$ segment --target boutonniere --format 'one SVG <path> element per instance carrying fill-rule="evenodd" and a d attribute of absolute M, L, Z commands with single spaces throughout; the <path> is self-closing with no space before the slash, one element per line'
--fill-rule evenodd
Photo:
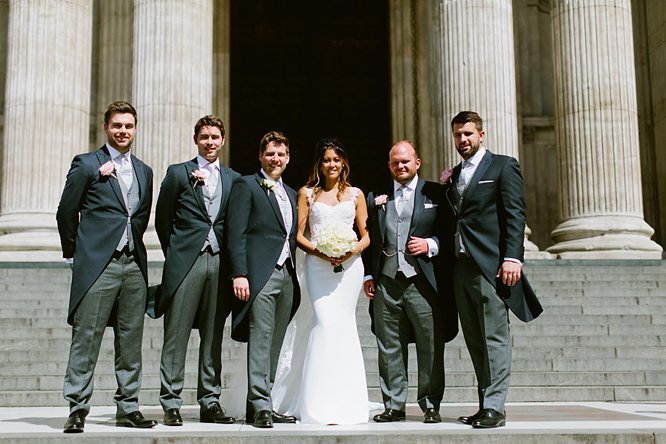
<path fill-rule="evenodd" d="M 201 183 L 201 185 L 205 185 L 206 184 L 206 180 L 208 176 L 207 172 L 201 169 L 202 168 L 197 168 L 199 169 L 194 170 L 191 174 L 194 181 L 193 184 L 193 188 L 195 187 L 197 183 Z"/>
<path fill-rule="evenodd" d="M 264 178 L 260 181 L 260 186 L 264 189 L 266 190 L 267 196 L 269 195 L 272 190 L 273 192 L 275 185 L 275 183 L 271 182 Z"/>
<path fill-rule="evenodd" d="M 116 178 L 117 180 L 115 165 L 113 161 L 110 160 L 100 166 L 99 171 L 100 175 L 106 177 L 110 176 Z"/>
<path fill-rule="evenodd" d="M 453 173 L 453 169 L 451 168 L 446 168 L 446 169 L 442 171 L 440 178 L 440 182 L 445 183 L 451 182 L 450 181 L 451 177 Z"/>
<path fill-rule="evenodd" d="M 386 208 L 386 204 L 388 200 L 388 196 L 385 194 L 384 194 L 377 196 L 374 200 L 375 206 L 381 207 L 385 212 Z"/>

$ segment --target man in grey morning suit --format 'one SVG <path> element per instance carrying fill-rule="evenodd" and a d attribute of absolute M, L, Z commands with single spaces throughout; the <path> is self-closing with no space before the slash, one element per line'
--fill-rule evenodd
<path fill-rule="evenodd" d="M 180 412 L 182 404 L 181 393 L 184 385 L 186 353 L 191 329 L 198 325 L 200 339 L 197 396 L 200 407 L 200 422 L 234 424 L 234 418 L 226 415 L 219 402 L 221 391 L 221 348 L 224 322 L 231 308 L 223 305 L 221 290 L 225 282 L 220 283 L 221 273 L 228 272 L 226 263 L 221 272 L 224 225 L 226 221 L 227 206 L 233 181 L 241 175 L 219 163 L 218 156 L 224 144 L 225 134 L 223 122 L 216 116 L 209 115 L 201 118 L 195 125 L 193 138 L 199 154 L 192 160 L 170 166 L 162 183 L 156 207 L 155 226 L 165 257 L 162 279 L 155 303 L 156 316 L 164 313 L 164 345 L 162 349 L 160 372 L 161 380 L 160 401 L 164 411 L 164 425 L 181 426 L 183 422 Z"/>
<path fill-rule="evenodd" d="M 455 222 L 454 247 L 450 254 L 455 256 L 453 280 L 455 296 L 465 340 L 473 363 L 478 383 L 479 410 L 471 416 L 462 416 L 458 420 L 475 428 L 491 428 L 505 426 L 504 406 L 508 392 L 511 367 L 511 341 L 507 305 L 518 318 L 526 322 L 536 318 L 543 310 L 522 271 L 525 221 L 523 181 L 518 162 L 512 157 L 493 154 L 482 146 L 484 135 L 482 118 L 475 112 L 464 111 L 454 117 L 451 124 L 454 142 L 463 161 L 454 168 L 450 181 L 444 186 L 452 218 Z"/>
<path fill-rule="evenodd" d="M 234 295 L 232 338 L 248 343 L 248 386 L 246 419 L 256 427 L 263 428 L 273 427 L 273 423 L 293 423 L 297 419 L 273 411 L 271 393 L 281 347 L 288 323 L 298 307 L 300 300 L 300 292 L 294 267 L 297 225 L 296 192 L 282 182 L 281 175 L 289 161 L 289 142 L 283 134 L 273 131 L 266 134 L 260 142 L 259 160 L 262 168 L 260 173 L 241 177 L 234 182 L 229 205 L 233 209 L 228 216 L 228 251 L 230 258 Z"/>
<path fill-rule="evenodd" d="M 148 428 L 156 425 L 156 421 L 144 419 L 139 410 L 138 397 L 141 384 L 141 351 L 146 300 L 147 276 L 146 252 L 142 237 L 147 227 L 152 201 L 152 170 L 129 152 L 136 132 L 136 110 L 127 102 L 113 102 L 107 109 L 104 116 L 104 129 L 109 141 L 96 152 L 77 155 L 72 161 L 56 216 L 64 256 L 72 265 L 73 273 L 67 322 L 73 326 L 72 340 L 64 383 L 64 395 L 70 406 L 70 414 L 64 426 L 64 433 L 83 432 L 85 419 L 90 409 L 89 402 L 93 389 L 93 374 L 106 324 L 114 326 L 115 369 L 118 386 L 114 399 L 117 407 L 116 422 L 118 426 Z"/>
<path fill-rule="evenodd" d="M 363 256 L 367 276 L 364 285 L 365 294 L 372 299 L 373 321 L 378 347 L 380 382 L 385 408 L 384 412 L 373 417 L 375 422 L 391 422 L 405 419 L 405 407 L 407 400 L 407 346 L 412 335 L 416 342 L 418 365 L 418 387 L 417 400 L 424 413 L 424 423 L 437 423 L 441 421 L 439 410 L 444 390 L 444 368 L 443 361 L 444 343 L 457 334 L 457 322 L 451 336 L 447 337 L 441 317 L 443 309 L 442 299 L 451 295 L 437 295 L 438 287 L 434 259 L 440 248 L 439 229 L 442 225 L 440 210 L 442 198 L 439 185 L 419 178 L 417 174 L 421 162 L 414 146 L 409 141 L 398 141 L 389 152 L 389 168 L 394 181 L 391 188 L 381 195 L 368 193 L 368 228 L 371 240 L 370 248 L 365 250 Z"/>

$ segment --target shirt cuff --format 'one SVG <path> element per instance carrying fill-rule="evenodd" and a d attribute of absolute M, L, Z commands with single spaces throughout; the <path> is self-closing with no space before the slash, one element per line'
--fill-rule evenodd
<path fill-rule="evenodd" d="M 437 243 L 434 239 L 430 238 L 425 239 L 428 245 L 428 249 L 427 256 L 429 257 L 433 257 L 437 255 L 439 251 L 439 247 Z"/>
<path fill-rule="evenodd" d="M 507 261 L 517 263 L 522 265 L 522 262 L 520 260 L 513 258 L 509 258 L 505 257 L 504 260 L 505 261 Z"/>

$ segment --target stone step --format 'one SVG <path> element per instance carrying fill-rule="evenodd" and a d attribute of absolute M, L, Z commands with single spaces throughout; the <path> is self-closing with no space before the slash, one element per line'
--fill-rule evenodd
<path fill-rule="evenodd" d="M 666 386 L 666 373 L 662 371 L 654 371 L 642 372 L 634 371 L 601 373 L 597 372 L 536 372 L 514 371 L 511 377 L 511 388 L 524 386 L 537 387 L 565 386 L 569 387 L 604 386 L 614 387 L 619 385 L 640 387 L 648 385 L 653 386 Z M 63 375 L 35 375 L 33 376 L 6 376 L 0 379 L 0 392 L 32 390 L 45 391 L 62 391 Z M 470 387 L 476 384 L 473 372 L 454 372 L 447 369 L 446 376 L 446 387 Z M 94 382 L 96 390 L 100 389 L 105 390 L 114 388 L 116 384 L 115 375 L 104 373 L 95 374 Z M 142 381 L 143 389 L 157 389 L 160 385 L 160 378 L 158 374 L 143 374 Z M 185 375 L 185 389 L 194 389 L 197 384 L 197 374 L 195 368 L 187 368 Z M 233 384 L 237 382 L 227 369 L 223 367 L 222 382 L 222 388 L 227 389 L 233 388 Z M 379 375 L 377 371 L 367 371 L 366 376 L 368 387 L 378 387 L 379 381 Z M 410 383 L 410 389 L 416 386 L 418 375 L 416 371 L 409 371 L 408 376 Z"/>
<path fill-rule="evenodd" d="M 575 402 L 615 400 L 620 402 L 624 401 L 628 402 L 640 399 L 647 401 L 662 402 L 666 397 L 666 386 L 651 386 L 613 387 L 595 386 L 581 387 L 542 387 L 516 386 L 511 388 L 508 402 L 525 402 L 548 399 L 554 402 Z M 5 407 L 24 406 L 62 406 L 64 402 L 61 390 L 30 391 L 20 391 L 0 392 L 0 404 Z M 477 398 L 476 387 L 449 387 L 445 390 L 444 403 L 475 403 Z M 91 400 L 92 405 L 113 405 L 114 389 L 96 389 Z M 140 403 L 144 406 L 159 406 L 159 389 L 153 388 L 147 389 L 143 387 L 140 396 Z M 197 405 L 195 389 L 185 389 L 182 393 L 184 405 Z M 381 402 L 381 393 L 379 388 L 368 388 L 369 401 Z M 410 387 L 408 394 L 408 402 L 412 403 L 416 402 L 416 390 Z M 238 394 L 235 390 L 223 389 L 221 399 L 223 404 L 231 393 Z"/>
<path fill-rule="evenodd" d="M 598 261 L 582 261 L 542 261 L 526 264 L 526 271 L 546 310 L 540 318 L 529 324 L 522 323 L 512 315 L 513 366 L 510 401 L 662 400 L 666 398 L 666 295 L 666 261 Z M 65 322 L 71 273 L 67 265 L 59 264 L 6 267 L 0 263 L 0 349 L 4 358 L 0 362 L 0 405 L 62 405 L 62 382 L 72 329 Z M 470 359 L 461 334 L 445 348 L 445 361 L 448 388 L 445 397 L 446 402 L 476 402 L 476 388 Z M 146 319 L 144 339 L 144 387 L 141 403 L 157 405 L 159 381 L 159 360 L 163 339 L 162 320 Z M 359 335 L 363 346 L 369 391 L 375 400 L 379 400 L 376 341 L 369 329 L 368 300 L 360 294 L 356 310 Z M 111 404 L 115 385 L 113 370 L 113 332 L 107 328 L 96 373 L 93 404 Z M 245 345 L 230 340 L 228 319 L 223 342 L 223 383 L 226 393 L 238 389 L 238 374 L 245 371 Z M 186 368 L 186 404 L 196 404 L 195 396 L 198 334 L 194 331 L 190 338 Z M 411 400 L 416 394 L 416 354 L 412 344 L 408 361 Z M 160 281 L 161 264 L 150 264 L 150 283 Z"/>

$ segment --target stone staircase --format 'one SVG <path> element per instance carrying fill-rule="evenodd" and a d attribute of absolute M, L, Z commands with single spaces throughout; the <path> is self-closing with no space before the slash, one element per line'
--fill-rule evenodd
<path fill-rule="evenodd" d="M 540 318 L 525 325 L 512 316 L 514 351 L 510 401 L 666 401 L 666 261 L 616 261 L 542 260 L 527 263 L 526 270 L 546 311 Z M 62 385 L 72 329 L 65 322 L 71 271 L 62 263 L 0 263 L 0 406 L 63 406 Z M 476 391 L 472 367 L 461 334 L 445 350 L 446 382 L 445 402 L 476 402 Z M 146 318 L 143 349 L 144 371 L 141 405 L 158 405 L 159 379 L 159 359 L 162 342 L 162 321 Z M 226 325 L 223 345 L 224 397 L 244 396 L 245 346 L 229 339 Z M 357 309 L 357 319 L 365 357 L 370 400 L 380 401 L 375 340 L 369 329 L 366 298 L 361 296 Z M 113 333 L 108 328 L 96 370 L 94 405 L 111 405 L 116 382 L 113 372 Z M 186 369 L 185 404 L 195 405 L 196 370 L 198 337 L 193 331 Z M 411 387 L 416 384 L 416 359 L 412 348 L 409 362 Z M 150 283 L 156 282 L 161 274 L 161 264 L 155 263 L 150 266 Z M 415 386 L 410 392 L 410 401 L 414 402 Z"/>

